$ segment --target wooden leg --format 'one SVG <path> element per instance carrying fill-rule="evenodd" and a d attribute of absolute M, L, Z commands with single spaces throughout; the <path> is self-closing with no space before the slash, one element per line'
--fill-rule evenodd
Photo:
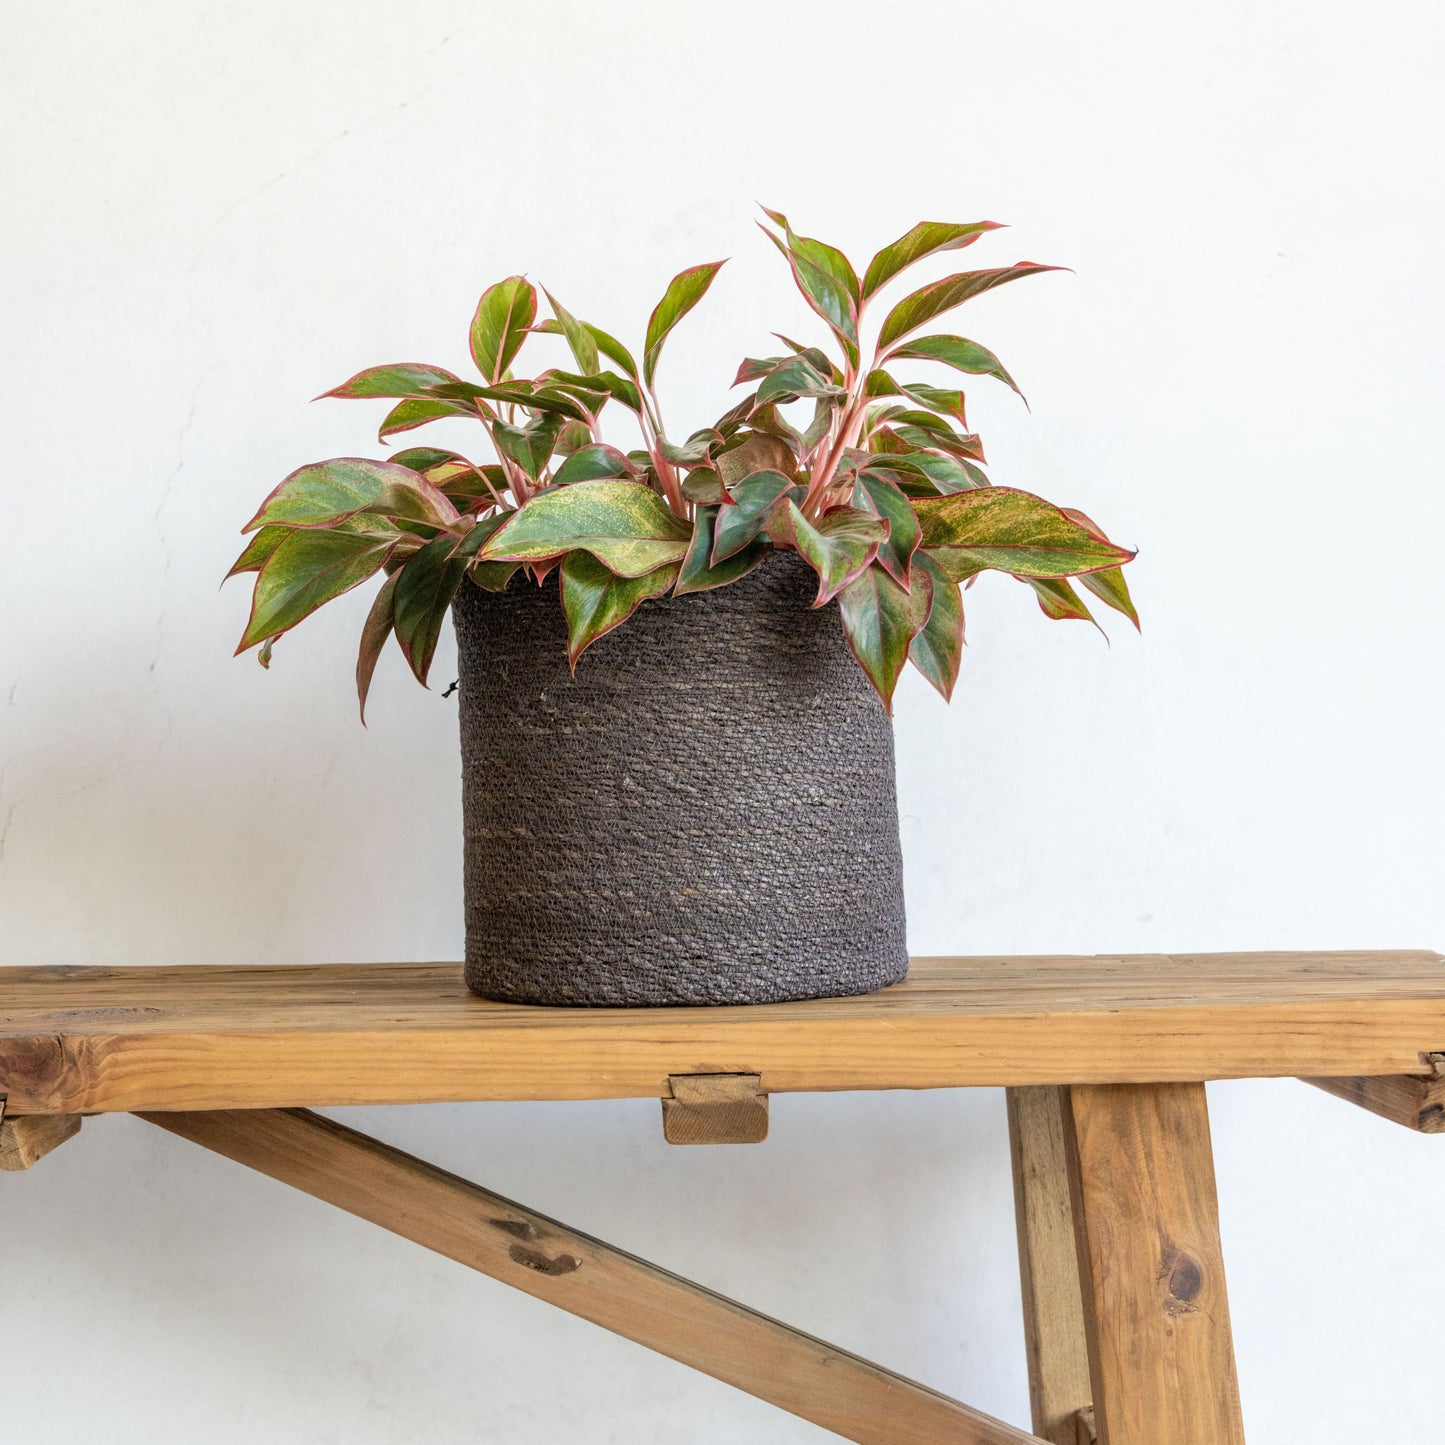
<path fill-rule="evenodd" d="M 5 1117 L 0 1108 L 0 1171 L 18 1171 L 27 1169 L 78 1132 L 82 1122 L 80 1115 L 44 1115 Z"/>
<path fill-rule="evenodd" d="M 706 1373 L 863 1445 L 1038 1445 L 1037 1438 L 478 1187 L 325 1118 L 300 1109 L 140 1114 L 150 1122 Z"/>
<path fill-rule="evenodd" d="M 1079 1416 L 1093 1404 L 1064 1132 L 1067 1089 L 1048 1087 L 1011 1087 L 1007 1093 L 1033 1431 L 1052 1445 L 1075 1445 L 1090 1438 Z"/>
<path fill-rule="evenodd" d="M 1216 1192 L 1204 1085 L 1178 1084 L 1076 1086 L 1068 1090 L 1064 1132 L 1072 1178 L 1075 1221 L 1097 1429 L 1101 1445 L 1244 1445 L 1219 1233 Z"/>

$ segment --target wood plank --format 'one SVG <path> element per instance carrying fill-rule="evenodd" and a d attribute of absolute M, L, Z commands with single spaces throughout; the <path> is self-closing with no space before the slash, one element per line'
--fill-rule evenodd
<path fill-rule="evenodd" d="M 909 981 L 869 996 L 757 1007 L 615 1010 L 544 1009 L 494 1003 L 467 994 L 457 964 L 62 969 L 0 968 L 0 1087 L 24 1113 L 435 1102 L 492 1099 L 665 1097 L 671 1074 L 759 1074 L 766 1092 L 1306 1076 L 1422 1073 L 1421 1054 L 1445 1045 L 1445 960 L 1430 952 L 916 959 Z"/>
<path fill-rule="evenodd" d="M 1394 1076 L 1335 1078 L 1305 1078 L 1305 1082 L 1399 1124 L 1420 1132 L 1434 1134 L 1445 1133 L 1445 1053 L 1434 1053 L 1426 1057 L 1434 1073 L 1427 1077 Z"/>
<path fill-rule="evenodd" d="M 27 1169 L 79 1132 L 82 1121 L 79 1115 L 48 1115 L 12 1116 L 0 1112 L 0 1171 L 14 1172 Z"/>
<path fill-rule="evenodd" d="M 1064 1134 L 1064 1090 L 1050 1086 L 1009 1088 L 1007 1098 L 1033 1430 L 1052 1445 L 1078 1445 L 1080 1412 L 1091 1406 L 1092 1395 Z"/>
<path fill-rule="evenodd" d="M 879 1445 L 1038 1445 L 1034 1437 L 936 1393 L 321 1116 L 303 1110 L 143 1114 L 150 1122 L 479 1271 L 856 1441 Z"/>
<path fill-rule="evenodd" d="M 1219 1231 L 1213 1163 L 1203 1083 L 1085 1086 L 1070 1089 L 1065 1132 L 1074 1184 L 1076 1233 L 1082 1273 L 1096 1424 L 1101 1445 L 1244 1445 Z"/>
<path fill-rule="evenodd" d="M 769 1104 L 758 1074 L 670 1076 L 669 1085 L 672 1096 L 661 1099 L 665 1140 L 674 1145 L 756 1144 L 767 1139 L 769 1124 Z"/>

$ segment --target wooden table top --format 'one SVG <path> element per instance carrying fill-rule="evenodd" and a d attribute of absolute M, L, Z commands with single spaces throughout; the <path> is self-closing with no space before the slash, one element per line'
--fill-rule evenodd
<path fill-rule="evenodd" d="M 1445 1051 L 1445 959 L 1430 951 L 1383 952 L 916 958 L 908 981 L 869 996 L 767 1006 L 606 1010 L 546 1009 L 493 1003 L 468 994 L 457 963 L 229 967 L 0 968 L 0 1093 L 15 1114 L 502 1100 L 661 1097 L 672 1074 L 758 1073 L 767 1092 L 1106 1082 L 1156 1082 L 1268 1076 L 1425 1074 L 1424 1052 Z"/>

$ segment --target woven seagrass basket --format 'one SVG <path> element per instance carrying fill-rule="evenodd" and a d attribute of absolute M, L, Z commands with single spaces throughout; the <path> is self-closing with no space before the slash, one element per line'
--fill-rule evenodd
<path fill-rule="evenodd" d="M 905 977 L 907 962 L 891 724 L 844 640 L 835 602 L 815 611 L 816 575 L 793 554 L 778 553 L 737 583 L 709 592 L 647 602 L 622 626 L 593 645 L 570 674 L 556 573 L 541 588 L 521 574 L 499 595 L 464 582 L 454 607 L 459 649 L 468 987 L 487 998 L 520 1003 L 595 1006 L 761 1003 L 867 992 Z"/>

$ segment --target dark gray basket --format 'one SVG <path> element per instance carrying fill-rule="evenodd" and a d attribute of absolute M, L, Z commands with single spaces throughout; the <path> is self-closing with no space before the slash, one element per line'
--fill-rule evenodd
<path fill-rule="evenodd" d="M 463 582 L 454 609 L 459 648 L 468 986 L 485 997 L 511 1002 L 582 1006 L 756 1003 L 863 993 L 903 979 L 907 962 L 891 724 L 843 638 L 836 603 L 814 611 L 817 578 L 794 554 L 774 554 L 741 582 L 705 593 L 647 602 L 621 627 L 592 645 L 571 676 L 565 653 L 566 631 L 555 573 L 541 589 L 520 574 L 502 595 Z"/>

